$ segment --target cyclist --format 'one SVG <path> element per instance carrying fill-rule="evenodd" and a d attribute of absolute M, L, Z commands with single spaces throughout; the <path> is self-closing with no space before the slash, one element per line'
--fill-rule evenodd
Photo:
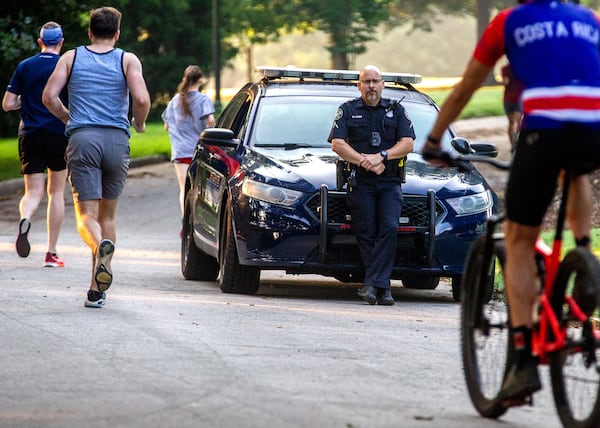
<path fill-rule="evenodd" d="M 423 148 L 424 152 L 441 150 L 440 141 L 445 130 L 457 116 L 503 54 L 507 56 L 515 74 L 525 85 L 522 99 L 524 116 L 506 191 L 506 215 L 505 232 L 506 254 L 505 277 L 511 325 L 511 334 L 516 354 L 499 396 L 505 406 L 524 404 L 525 398 L 541 388 L 536 359 L 531 354 L 533 315 L 538 288 L 534 255 L 534 248 L 545 213 L 555 193 L 561 169 L 570 169 L 575 176 L 575 183 L 580 183 L 586 174 L 600 166 L 600 23 L 591 11 L 579 5 L 552 0 L 532 0 L 502 11 L 488 25 L 477 45 L 460 81 L 444 103 Z M 589 245 L 591 194 L 582 186 L 575 186 L 580 191 L 569 207 L 569 217 L 578 245 Z"/>

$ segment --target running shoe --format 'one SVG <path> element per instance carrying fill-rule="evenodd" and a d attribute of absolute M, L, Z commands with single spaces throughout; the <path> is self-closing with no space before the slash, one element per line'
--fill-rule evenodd
<path fill-rule="evenodd" d="M 84 303 L 84 307 L 95 308 L 102 308 L 106 301 L 106 293 L 93 290 L 88 290 L 87 297 Z"/>
<path fill-rule="evenodd" d="M 106 291 L 111 285 L 113 277 L 110 264 L 115 248 L 115 247 L 112 241 L 108 239 L 104 239 L 99 243 L 96 253 L 96 269 L 94 277 L 99 290 L 102 292 Z"/>
<path fill-rule="evenodd" d="M 526 404 L 530 402 L 529 398 L 532 394 L 541 389 L 541 384 L 538 371 L 538 364 L 536 358 L 531 358 L 519 366 L 515 363 L 511 366 L 498 395 L 498 399 L 505 408 Z"/>
<path fill-rule="evenodd" d="M 31 225 L 30 221 L 26 218 L 22 218 L 19 223 L 19 227 L 18 234 L 16 242 L 16 251 L 20 257 L 27 257 L 30 252 L 30 244 L 28 240 L 28 233 L 30 229 Z"/>
<path fill-rule="evenodd" d="M 64 261 L 55 253 L 46 252 L 45 261 L 44 267 L 64 267 Z"/>

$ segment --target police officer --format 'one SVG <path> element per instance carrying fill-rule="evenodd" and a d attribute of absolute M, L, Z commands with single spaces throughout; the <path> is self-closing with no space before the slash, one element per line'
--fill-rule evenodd
<path fill-rule="evenodd" d="M 361 97 L 345 102 L 338 109 L 329 138 L 333 151 L 356 168 L 356 185 L 349 189 L 347 199 L 365 272 L 364 286 L 358 290 L 358 295 L 370 304 L 393 305 L 394 301 L 390 290 L 390 279 L 395 257 L 397 227 L 402 205 L 401 174 L 398 165 L 413 150 L 414 132 L 411 122 L 406 115 L 404 109 L 399 103 L 381 97 L 384 86 L 380 71 L 376 66 L 368 65 L 360 71 L 358 86 Z"/>

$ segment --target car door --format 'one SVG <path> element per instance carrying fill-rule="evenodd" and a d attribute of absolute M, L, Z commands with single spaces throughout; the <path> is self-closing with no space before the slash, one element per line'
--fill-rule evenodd
<path fill-rule="evenodd" d="M 227 185 L 227 180 L 240 165 L 234 156 L 235 149 L 215 146 L 206 146 L 199 144 L 197 151 L 197 157 L 199 161 L 197 165 L 197 180 L 198 184 L 195 211 L 195 216 L 202 239 L 212 247 L 215 253 L 217 249 L 221 206 Z M 248 92 L 240 92 L 231 100 L 219 118 L 215 126 L 233 130 L 235 137 L 242 141 L 245 131 L 252 98 Z"/>

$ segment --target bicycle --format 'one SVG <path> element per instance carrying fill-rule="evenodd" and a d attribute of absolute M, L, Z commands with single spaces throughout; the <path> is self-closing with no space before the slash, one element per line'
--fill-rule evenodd
<path fill-rule="evenodd" d="M 538 359 L 540 365 L 549 365 L 554 402 L 561 422 L 567 427 L 600 427 L 600 263 L 586 247 L 578 246 L 571 250 L 561 259 L 562 241 L 570 179 L 568 171 L 564 177 L 552 248 L 539 239 L 536 245 L 536 263 L 541 286 L 537 308 L 532 343 L 533 353 Z M 497 397 L 514 356 L 509 333 L 509 315 L 503 287 L 503 270 L 505 258 L 504 237 L 500 229 L 504 216 L 493 216 L 488 220 L 485 233 L 473 243 L 466 260 L 461 293 L 461 336 L 462 358 L 466 382 L 471 401 L 480 415 L 490 418 L 498 418 L 510 408 Z M 488 157 L 468 154 L 474 152 L 465 139 L 452 144 L 462 155 L 455 157 L 445 153 L 423 157 L 432 159 L 436 158 L 464 171 L 468 170 L 472 161 L 487 163 L 501 169 L 509 170 L 509 164 Z M 534 399 L 530 395 L 521 404 L 532 404 Z M 489 282 L 494 282 L 493 296 L 489 292 Z"/>

